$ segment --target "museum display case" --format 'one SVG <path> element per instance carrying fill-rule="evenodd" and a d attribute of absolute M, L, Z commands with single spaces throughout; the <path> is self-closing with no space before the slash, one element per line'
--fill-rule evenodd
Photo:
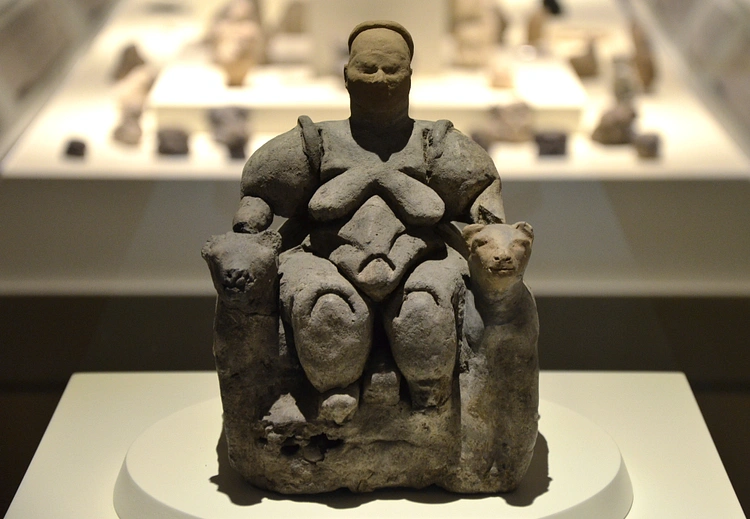
<path fill-rule="evenodd" d="M 526 277 L 551 325 L 542 328 L 543 368 L 688 370 L 694 389 L 721 389 L 747 409 L 747 363 L 737 350 L 747 332 L 710 326 L 741 322 L 750 296 L 750 144 L 750 4 L 745 0 L 566 0 L 561 15 L 545 14 L 542 29 L 530 27 L 542 1 L 524 0 L 472 2 L 489 8 L 494 26 L 457 10 L 459 1 L 361 2 L 314 0 L 256 0 L 252 17 L 253 65 L 233 87 L 213 54 L 214 26 L 224 17 L 225 0 L 0 0 L 0 299 L 54 323 L 71 300 L 99 299 L 116 302 L 79 327 L 84 369 L 205 369 L 206 335 L 165 332 L 172 326 L 194 331 L 195 315 L 212 313 L 215 291 L 199 250 L 209 236 L 225 233 L 240 202 L 240 179 L 245 158 L 276 135 L 294 127 L 303 113 L 316 122 L 348 117 L 349 102 L 341 74 L 351 22 L 376 17 L 398 18 L 417 38 L 411 105 L 415 119 L 448 119 L 486 148 L 500 173 L 508 221 L 532 221 L 536 233 L 534 253 Z M 725 506 L 723 517 L 744 517 L 686 382 L 678 375 L 542 373 L 542 393 L 604 427 L 621 449 L 636 494 L 630 518 L 669 515 L 704 517 Z M 212 375 L 75 375 L 8 517 L 25 517 L 81 500 L 72 487 L 90 485 L 96 502 L 90 509 L 70 508 L 76 516 L 116 517 L 110 492 L 127 450 L 139 433 L 166 415 L 217 395 Z M 87 475 L 73 477 L 52 496 L 45 475 L 57 452 L 68 449 L 79 417 L 103 463 Z M 50 369 L 30 360 L 26 380 L 5 368 L 7 387 L 47 388 Z M 70 456 L 52 474 L 58 478 L 92 454 L 70 448 Z M 108 439 L 96 444 L 96 416 L 102 416 L 111 397 L 113 416 L 100 424 Z M 187 397 L 155 399 L 153 411 L 134 408 L 152 392 Z M 112 79 L 129 47 L 134 70 Z M 138 337 L 153 335 L 166 344 L 132 342 L 129 328 L 139 328 Z M 37 313 L 36 300 L 60 297 L 48 314 Z M 594 396 L 601 389 L 620 404 L 609 407 Z M 672 339 L 702 341 L 700 354 Z M 14 346 L 30 342 L 20 334 L 8 334 Z M 656 312 L 649 306 L 653 300 L 667 302 Z M 22 328 L 35 330 L 36 320 L 28 318 Z M 171 309 L 149 313 L 162 302 Z M 699 337 L 686 337 L 703 324 Z M 131 428 L 122 422 L 132 410 Z M 491 40 L 489 59 L 482 52 Z M 7 359 L 21 358 L 20 348 Z"/>
<path fill-rule="evenodd" d="M 748 98 L 750 74 L 747 56 L 750 51 L 750 4 L 744 0 L 701 2 L 676 2 L 665 0 L 647 0 L 645 4 L 668 38 L 680 51 L 698 88 L 703 90 L 704 98 L 712 110 L 720 116 L 747 151 L 750 140 L 750 116 Z"/>
<path fill-rule="evenodd" d="M 31 119 L 54 91 L 60 76 L 64 74 L 89 40 L 101 26 L 112 4 L 110 0 L 72 0 L 56 2 L 41 0 L 26 1 L 4 0 L 0 3 L 0 55 L 0 154 L 4 155 L 18 135 L 23 132 Z"/>
<path fill-rule="evenodd" d="M 569 1 L 565 15 L 549 20 L 543 52 L 525 46 L 525 21 L 535 2 L 517 0 L 501 4 L 511 20 L 498 58 L 513 71 L 513 88 L 492 88 L 487 70 L 445 66 L 440 73 L 415 73 L 412 98 L 413 116 L 429 119 L 448 118 L 467 135 L 488 122 L 490 108 L 518 101 L 531 105 L 533 131 L 560 130 L 567 134 L 567 154 L 562 157 L 540 157 L 534 141 L 496 143 L 490 149 L 513 204 L 510 209 L 513 219 L 541 222 L 550 232 L 541 245 L 531 277 L 538 292 L 553 294 L 748 294 L 750 276 L 742 263 L 750 244 L 720 222 L 747 223 L 746 203 L 749 161 L 735 137 L 692 87 L 692 76 L 677 48 L 671 43 L 644 2 Z M 105 214 L 116 233 L 95 227 L 74 237 L 55 233 L 33 243 L 58 259 L 52 267 L 23 254 L 31 245 L 23 223 L 6 217 L 8 242 L 0 269 L 0 293 L 85 293 L 210 294 L 200 259 L 191 254 L 202 238 L 218 231 L 234 209 L 231 197 L 217 195 L 231 190 L 243 164 L 212 136 L 209 109 L 238 105 L 248 110 L 249 153 L 272 136 L 293 127 L 302 112 L 317 121 L 347 116 L 346 95 L 338 76 L 316 74 L 307 63 L 310 36 L 282 33 L 269 37 L 268 56 L 287 56 L 251 70 L 241 88 L 226 88 L 203 42 L 211 15 L 221 3 L 126 1 L 120 2 L 91 44 L 81 50 L 71 70 L 55 85 L 50 98 L 2 160 L 3 210 L 12 213 L 35 197 L 34 190 L 54 189 L 47 203 L 33 215 L 41 220 L 67 213 L 59 225 L 75 227 L 72 215 L 57 204 L 77 206 L 82 213 L 100 214 L 97 191 L 110 200 Z M 631 54 L 630 14 L 636 17 L 651 40 L 658 72 L 653 89 L 634 98 L 637 115 L 631 131 L 658 137 L 658 158 L 641 159 L 633 145 L 604 145 L 591 139 L 602 113 L 616 104 L 612 91 L 613 57 Z M 159 72 L 143 103 L 138 142 L 129 146 L 112 138 L 122 114 L 120 91 L 110 76 L 123 49 L 133 42 Z M 717 233 L 716 242 L 731 244 L 708 273 L 700 264 L 701 252 L 675 233 L 693 225 L 695 233 Z M 581 53 L 592 36 L 596 40 L 601 71 L 597 77 L 578 79 L 566 60 Z M 187 155 L 169 156 L 158 154 L 158 128 L 178 125 L 186 132 Z M 68 147 L 85 145 L 85 157 L 66 154 Z M 195 208 L 175 220 L 175 211 L 187 206 Z M 261 12 L 280 17 L 278 6 Z M 727 64 L 741 56 L 727 51 Z M 612 253 L 607 257 L 593 251 L 592 246 Z M 129 244 L 113 236 L 129 235 Z M 151 243 L 171 244 L 156 249 Z M 118 257 L 106 258 L 115 248 Z"/>

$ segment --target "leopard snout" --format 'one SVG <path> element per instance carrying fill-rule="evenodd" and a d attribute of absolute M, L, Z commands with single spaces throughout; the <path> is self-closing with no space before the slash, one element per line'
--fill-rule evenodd
<path fill-rule="evenodd" d="M 493 256 L 492 261 L 492 268 L 496 270 L 506 270 L 514 268 L 514 264 L 513 260 L 509 255 L 505 254 L 498 254 Z"/>

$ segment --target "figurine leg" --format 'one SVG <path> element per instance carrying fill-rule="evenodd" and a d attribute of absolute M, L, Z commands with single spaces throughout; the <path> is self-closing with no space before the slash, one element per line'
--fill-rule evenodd
<path fill-rule="evenodd" d="M 396 363 L 409 386 L 413 408 L 423 408 L 441 405 L 450 398 L 456 361 L 461 312 L 465 291 L 462 275 L 466 268 L 462 258 L 451 250 L 449 256 L 441 260 L 428 261 L 419 265 L 406 281 L 402 290 L 397 293 L 387 309 L 385 326 Z"/>
<path fill-rule="evenodd" d="M 373 324 L 372 312 L 363 298 L 329 261 L 301 251 L 282 254 L 279 269 L 281 275 L 280 292 L 282 316 L 292 327 L 295 345 L 301 365 L 312 385 L 321 392 L 336 388 L 344 388 L 360 378 L 371 349 Z"/>

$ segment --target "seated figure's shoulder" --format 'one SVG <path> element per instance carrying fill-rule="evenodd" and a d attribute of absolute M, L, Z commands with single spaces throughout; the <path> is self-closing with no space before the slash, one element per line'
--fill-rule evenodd
<path fill-rule="evenodd" d="M 335 158 L 341 158 L 345 156 L 355 148 L 350 126 L 349 121 L 345 120 L 330 120 L 317 123 L 319 142 L 323 158 L 321 160 L 324 164 Z"/>
<path fill-rule="evenodd" d="M 351 134 L 350 129 L 350 125 L 348 119 L 343 119 L 341 120 L 330 120 L 314 123 L 319 130 L 320 134 Z"/>
<path fill-rule="evenodd" d="M 248 160 L 243 169 L 241 187 L 243 196 L 256 196 L 266 201 L 277 215 L 289 217 L 304 212 L 307 202 L 318 186 L 318 172 L 320 161 L 321 145 L 319 128 L 306 115 L 299 118 L 297 126 L 286 132 L 275 137 L 260 147 Z"/>
<path fill-rule="evenodd" d="M 497 171 L 491 158 L 485 150 L 470 138 L 455 128 L 449 120 L 438 120 L 433 123 L 428 135 L 427 150 L 428 159 L 441 169 L 455 173 L 465 172 L 471 175 L 476 175 L 497 177 Z"/>

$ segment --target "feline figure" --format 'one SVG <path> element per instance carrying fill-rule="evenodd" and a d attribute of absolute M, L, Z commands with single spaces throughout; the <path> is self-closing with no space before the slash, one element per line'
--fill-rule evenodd
<path fill-rule="evenodd" d="M 480 341 L 471 341 L 471 333 L 467 339 L 472 350 L 468 355 L 480 361 L 487 373 L 484 395 L 477 395 L 477 401 L 469 403 L 468 407 L 475 405 L 494 418 L 490 422 L 494 430 L 489 431 L 495 443 L 490 448 L 495 467 L 506 467 L 500 473 L 509 486 L 518 481 L 525 472 L 531 460 L 538 430 L 538 355 L 537 346 L 539 327 L 535 301 L 523 278 L 529 259 L 534 236 L 532 227 L 526 221 L 514 224 L 468 225 L 462 231 L 469 250 L 468 264 L 471 276 L 471 295 L 466 304 L 467 322 L 477 319 L 471 315 L 475 311 L 483 324 Z"/>

